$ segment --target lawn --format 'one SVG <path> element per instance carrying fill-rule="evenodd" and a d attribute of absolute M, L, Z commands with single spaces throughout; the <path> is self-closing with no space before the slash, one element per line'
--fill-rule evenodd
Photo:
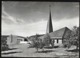
<path fill-rule="evenodd" d="M 66 50 L 66 48 L 46 48 L 45 47 L 44 52 L 40 52 L 43 50 L 39 49 L 39 53 L 38 51 L 37 53 L 35 48 L 27 48 L 30 46 L 27 44 L 18 44 L 20 45 L 11 46 L 12 49 L 7 51 L 2 51 L 1 54 L 2 57 L 51 57 L 64 58 L 79 58 L 79 52 L 74 50 L 75 49 L 71 49 L 76 47 L 73 47 L 69 49 L 71 50 Z"/>

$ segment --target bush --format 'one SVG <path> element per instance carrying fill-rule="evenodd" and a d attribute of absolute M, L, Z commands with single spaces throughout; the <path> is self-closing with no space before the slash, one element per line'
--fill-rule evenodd
<path fill-rule="evenodd" d="M 44 46 L 49 46 L 50 44 L 50 37 L 47 33 L 44 37 L 45 38 L 40 39 L 42 38 L 38 38 L 37 34 L 35 37 L 35 40 L 33 40 L 33 44 L 34 42 L 33 46 L 37 49 L 38 52 L 38 49 L 42 49 L 44 52 Z"/>
<path fill-rule="evenodd" d="M 7 44 L 3 45 L 1 45 L 1 51 L 4 51 L 9 49 Z"/>
<path fill-rule="evenodd" d="M 9 49 L 7 43 L 7 41 L 5 37 L 1 37 L 1 51 L 8 50 Z"/>
<path fill-rule="evenodd" d="M 66 35 L 64 41 L 63 39 L 64 43 L 63 45 L 65 46 L 63 47 L 66 47 L 70 48 L 71 45 L 75 45 L 77 50 L 79 47 L 79 27 L 73 27 L 73 28 L 72 32 L 68 32 Z M 69 36 L 69 34 L 70 34 L 70 35 Z"/>

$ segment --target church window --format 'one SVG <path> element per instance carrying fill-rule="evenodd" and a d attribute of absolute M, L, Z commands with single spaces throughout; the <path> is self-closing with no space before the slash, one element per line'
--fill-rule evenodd
<path fill-rule="evenodd" d="M 58 40 L 57 38 L 57 42 L 58 44 Z"/>

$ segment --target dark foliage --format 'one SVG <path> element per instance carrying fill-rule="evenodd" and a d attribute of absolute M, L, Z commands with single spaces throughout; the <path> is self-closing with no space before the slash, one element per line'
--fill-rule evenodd
<path fill-rule="evenodd" d="M 75 45 L 77 50 L 79 46 L 79 27 L 74 26 L 72 32 L 67 32 L 65 36 L 64 43 L 64 47 L 66 47 L 70 48 L 72 46 L 70 45 Z"/>
<path fill-rule="evenodd" d="M 1 37 L 1 51 L 4 51 L 9 49 L 7 44 L 7 40 L 6 37 Z"/>
<path fill-rule="evenodd" d="M 67 50 L 65 51 L 72 52 L 79 52 L 79 49 L 76 49 L 72 50 Z"/>
<path fill-rule="evenodd" d="M 44 38 L 40 39 L 42 38 L 39 38 L 37 34 L 36 35 L 35 37 L 32 41 L 32 42 L 31 46 L 37 49 L 37 52 L 39 48 L 40 49 L 44 50 L 45 45 L 46 46 L 49 46 L 50 42 L 50 38 L 48 34 L 45 35 Z"/>

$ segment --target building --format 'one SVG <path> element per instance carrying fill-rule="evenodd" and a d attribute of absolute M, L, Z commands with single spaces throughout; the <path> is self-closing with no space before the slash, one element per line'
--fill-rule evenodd
<path fill-rule="evenodd" d="M 58 30 L 54 31 L 53 30 L 52 22 L 51 15 L 51 11 L 50 9 L 49 19 L 47 25 L 46 33 L 48 33 L 50 37 L 52 42 L 54 42 L 53 45 L 57 46 L 55 45 L 60 46 L 62 46 L 64 43 L 64 39 L 68 38 L 66 37 L 69 36 L 72 31 L 67 27 L 64 27 Z M 38 38 L 43 39 L 44 38 L 46 34 L 45 34 L 42 36 Z"/>
<path fill-rule="evenodd" d="M 51 12 L 50 7 L 51 7 L 50 5 L 49 10 L 50 10 L 49 19 L 47 23 L 47 27 L 46 32 L 47 33 L 53 32 L 52 20 L 51 16 Z"/>
<path fill-rule="evenodd" d="M 51 36 L 52 41 L 54 41 L 54 45 L 59 45 L 60 46 L 61 45 L 62 46 L 64 42 L 64 39 L 68 38 L 66 36 L 68 35 L 69 36 L 71 32 L 71 30 L 69 28 L 65 27 L 62 28 L 53 32 L 49 33 L 50 38 Z"/>
<path fill-rule="evenodd" d="M 25 41 L 27 39 L 25 37 L 14 35 L 2 35 L 1 37 L 2 41 L 4 38 L 4 42 L 5 40 L 9 46 L 10 45 L 20 44 L 20 41 Z"/>

